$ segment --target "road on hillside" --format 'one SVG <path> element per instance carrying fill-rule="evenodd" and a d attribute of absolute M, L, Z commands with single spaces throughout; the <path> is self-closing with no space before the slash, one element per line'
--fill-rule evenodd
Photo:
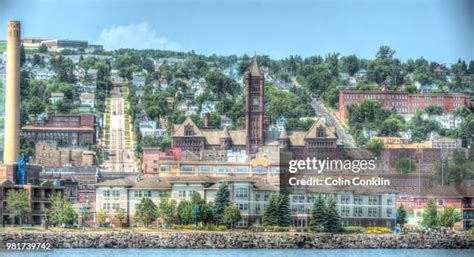
<path fill-rule="evenodd" d="M 343 143 L 346 147 L 351 148 L 355 148 L 356 146 L 355 142 L 350 134 L 345 131 L 345 130 L 338 121 L 336 117 L 329 111 L 326 108 L 317 98 L 311 95 L 311 105 L 315 111 L 316 115 L 325 118 L 326 124 L 330 126 L 335 127 L 338 137 L 341 143 Z M 295 77 L 292 77 L 292 83 L 298 88 L 303 88 L 297 81 Z"/>
<path fill-rule="evenodd" d="M 104 161 L 104 165 L 105 171 L 124 172 L 136 172 L 136 166 L 134 160 L 133 151 L 126 148 L 125 135 L 125 120 L 126 116 L 124 113 L 124 100 L 120 93 L 121 92 L 112 92 L 111 99 L 109 136 L 110 136 L 109 140 L 110 144 L 109 149 L 109 160 Z"/>

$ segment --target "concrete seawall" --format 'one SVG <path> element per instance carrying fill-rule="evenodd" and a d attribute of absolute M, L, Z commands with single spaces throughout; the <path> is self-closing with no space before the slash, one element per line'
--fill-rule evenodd
<path fill-rule="evenodd" d="M 194 233 L 189 231 L 171 232 L 51 232 L 10 232 L 0 231 L 0 249 L 5 249 L 7 243 L 50 243 L 52 248 L 197 248 L 274 248 L 278 249 L 289 248 L 328 249 L 355 248 L 385 248 L 389 249 L 404 248 L 432 248 L 457 249 L 474 248 L 474 235 L 453 233 L 445 234 L 413 234 L 399 235 L 377 234 L 338 234 L 284 233 L 215 232 L 204 232 Z"/>

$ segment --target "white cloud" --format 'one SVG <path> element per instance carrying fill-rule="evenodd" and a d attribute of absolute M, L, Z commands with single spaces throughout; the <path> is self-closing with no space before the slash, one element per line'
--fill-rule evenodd
<path fill-rule="evenodd" d="M 181 44 L 171 41 L 167 38 L 163 36 L 159 36 L 156 30 L 149 26 L 147 22 L 143 22 L 138 24 L 132 24 L 125 26 L 115 26 L 115 25 L 108 29 L 103 29 L 96 43 L 103 45 L 105 49 L 111 50 L 115 49 L 124 48 L 147 49 L 162 49 L 178 51 L 182 50 Z"/>

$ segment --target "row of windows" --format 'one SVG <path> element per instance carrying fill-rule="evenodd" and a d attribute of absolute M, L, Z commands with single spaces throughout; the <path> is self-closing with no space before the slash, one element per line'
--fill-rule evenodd
<path fill-rule="evenodd" d="M 183 172 L 195 172 L 196 170 L 202 173 L 210 173 L 214 172 L 215 169 L 217 173 L 231 173 L 233 169 L 235 173 L 246 173 L 250 172 L 250 168 L 246 166 L 238 166 L 232 169 L 230 167 L 224 166 L 220 166 L 216 168 L 215 168 L 211 166 L 190 166 L 182 165 L 184 166 L 180 166 L 180 171 Z M 268 169 L 262 166 L 258 166 L 251 169 L 255 173 L 266 173 Z M 169 166 L 160 166 L 160 171 L 167 172 L 171 170 Z M 278 173 L 279 171 L 279 167 L 273 167 L 269 169 L 273 173 Z"/>
<path fill-rule="evenodd" d="M 111 203 L 113 204 L 107 203 L 103 203 L 102 209 L 105 210 L 109 211 L 111 210 L 115 210 L 120 208 L 120 204 L 118 203 Z"/>
<path fill-rule="evenodd" d="M 120 195 L 120 191 L 118 190 L 103 190 L 103 197 L 110 197 L 112 195 L 114 197 L 119 197 Z"/>

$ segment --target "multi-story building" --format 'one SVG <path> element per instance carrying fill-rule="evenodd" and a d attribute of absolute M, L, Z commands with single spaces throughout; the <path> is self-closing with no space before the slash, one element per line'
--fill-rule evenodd
<path fill-rule="evenodd" d="M 35 154 L 34 163 L 40 165 L 50 167 L 75 166 L 80 167 L 90 167 L 95 165 L 95 152 L 79 147 L 58 147 L 57 143 L 53 141 L 42 141 L 35 144 Z"/>
<path fill-rule="evenodd" d="M 47 46 L 49 51 L 60 51 L 66 49 L 84 49 L 88 48 L 88 41 L 70 40 L 50 39 L 52 40 L 47 40 L 41 41 L 41 44 L 43 44 Z"/>
<path fill-rule="evenodd" d="M 224 178 L 217 178 L 205 176 L 162 177 L 155 176 L 142 178 L 125 178 L 107 181 L 97 184 L 96 205 L 96 211 L 104 210 L 108 213 L 110 220 L 117 208 L 122 208 L 126 211 L 130 224 L 134 223 L 135 206 L 145 197 L 151 198 L 157 205 L 163 197 L 170 197 L 176 201 L 189 200 L 194 193 L 199 193 L 205 200 L 210 202 L 214 201 L 217 190 L 221 182 L 227 183 L 230 193 L 230 200 L 239 207 L 242 218 L 237 224 L 238 227 L 247 227 L 254 224 L 261 224 L 263 215 L 272 195 L 279 192 L 279 188 L 276 182 L 269 178 L 243 177 L 236 177 L 228 176 Z M 396 209 L 396 197 L 394 192 L 387 189 L 369 190 L 354 188 L 349 188 L 340 190 L 322 189 L 301 194 L 289 194 L 290 206 L 293 226 L 308 226 L 311 215 L 311 210 L 318 195 L 334 198 L 337 202 L 343 225 L 378 226 L 395 227 Z"/>
<path fill-rule="evenodd" d="M 369 99 L 381 102 L 383 109 L 394 110 L 394 111 L 401 114 L 410 114 L 419 109 L 424 109 L 431 105 L 437 105 L 442 107 L 444 113 L 451 113 L 457 108 L 465 106 L 469 108 L 473 107 L 469 95 L 456 93 L 409 93 L 405 91 L 379 90 L 341 90 L 339 96 L 339 116 L 345 120 L 349 118 L 349 111 L 348 106 L 352 104 L 360 104 L 364 99 Z"/>
<path fill-rule="evenodd" d="M 423 188 L 417 193 L 412 194 L 410 198 L 412 202 L 410 205 L 411 209 L 409 226 L 415 226 L 420 223 L 423 212 L 427 205 L 428 201 L 433 201 L 438 212 L 443 211 L 446 206 L 454 206 L 461 216 L 461 221 L 455 225 L 455 229 L 469 229 L 473 227 L 474 223 L 474 191 L 472 187 L 461 187 L 449 186 L 441 187 L 437 187 L 431 187 Z"/>
<path fill-rule="evenodd" d="M 96 144 L 96 116 L 93 114 L 67 115 L 59 114 L 51 114 L 46 122 L 39 121 L 31 124 L 28 124 L 22 127 L 22 134 L 35 143 L 42 141 L 63 141 L 68 146 L 81 146 L 85 144 Z"/>
<path fill-rule="evenodd" d="M 41 167 L 30 165 L 27 166 L 25 172 L 25 181 L 21 184 L 17 183 L 18 171 L 14 166 L 8 165 L 2 165 L 0 168 L 0 224 L 33 224 L 37 225 L 41 224 L 42 218 L 46 215 L 45 210 L 50 207 L 49 198 L 53 193 L 63 193 L 63 188 L 59 182 L 59 180 L 41 180 L 40 177 Z M 20 221 L 19 217 L 12 218 L 8 211 L 7 202 L 8 192 L 20 190 L 25 191 L 26 190 L 29 204 L 31 207 L 31 212 Z"/>

